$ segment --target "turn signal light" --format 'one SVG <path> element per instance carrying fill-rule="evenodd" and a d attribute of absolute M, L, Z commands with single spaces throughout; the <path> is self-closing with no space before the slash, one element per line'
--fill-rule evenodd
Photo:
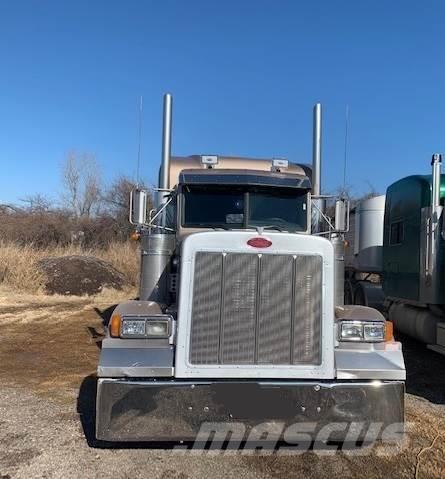
<path fill-rule="evenodd" d="M 140 234 L 137 232 L 132 232 L 130 235 L 130 239 L 133 241 L 138 241 L 140 238 Z"/>
<path fill-rule="evenodd" d="M 393 327 L 393 323 L 390 321 L 386 321 L 385 324 L 385 342 L 390 342 L 394 341 Z"/>
<path fill-rule="evenodd" d="M 110 321 L 109 329 L 111 337 L 120 337 L 121 323 L 121 316 L 118 314 L 113 314 Z"/>
<path fill-rule="evenodd" d="M 266 248 L 271 246 L 272 242 L 269 240 L 265 238 L 260 237 L 256 237 L 247 241 L 247 245 L 257 248 Z"/>

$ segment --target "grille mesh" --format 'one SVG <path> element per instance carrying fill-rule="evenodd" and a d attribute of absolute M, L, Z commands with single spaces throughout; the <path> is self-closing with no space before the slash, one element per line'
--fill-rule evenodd
<path fill-rule="evenodd" d="M 291 356 L 292 292 L 293 260 L 286 256 L 279 256 L 270 255 L 261 257 L 261 274 L 260 278 L 261 290 L 259 302 L 258 335 L 258 347 L 257 362 L 261 363 L 284 364 L 290 364 Z"/>
<path fill-rule="evenodd" d="M 193 309 L 192 320 L 191 349 L 191 362 L 198 364 L 218 363 L 220 314 L 221 292 L 222 260 L 222 254 L 206 253 L 198 253 L 196 259 L 195 268 Z"/>
<path fill-rule="evenodd" d="M 322 258 L 314 255 L 286 255 L 198 252 L 195 259 L 195 270 L 193 294 L 190 348 L 190 363 L 195 364 L 321 364 L 322 268 Z"/>
<path fill-rule="evenodd" d="M 322 277 L 321 272 L 321 258 L 312 256 L 298 256 L 296 260 L 295 293 L 294 300 L 295 316 L 293 338 L 293 364 L 312 364 L 319 363 L 320 359 L 321 307 Z"/>
<path fill-rule="evenodd" d="M 225 257 L 224 268 L 222 313 L 221 363 L 226 364 L 250 364 L 254 363 L 255 341 L 256 305 L 256 297 L 258 266 L 258 261 L 256 255 L 238 254 L 230 254 Z"/>

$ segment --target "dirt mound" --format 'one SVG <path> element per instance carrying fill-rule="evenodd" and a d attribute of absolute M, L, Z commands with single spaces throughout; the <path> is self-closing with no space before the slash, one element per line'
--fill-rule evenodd
<path fill-rule="evenodd" d="M 52 294 L 75 295 L 91 295 L 99 293 L 104 287 L 108 287 L 121 290 L 125 282 L 125 278 L 123 274 L 117 270 L 109 263 L 94 257 L 73 255 L 73 256 L 43 258 L 38 264 L 39 268 L 44 274 L 46 278 L 45 287 L 47 293 Z"/>

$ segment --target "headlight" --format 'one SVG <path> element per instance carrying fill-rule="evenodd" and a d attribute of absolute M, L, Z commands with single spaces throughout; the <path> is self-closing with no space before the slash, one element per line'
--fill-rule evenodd
<path fill-rule="evenodd" d="M 124 319 L 122 323 L 121 333 L 122 337 L 144 337 L 146 330 L 146 321 L 142 320 Z"/>
<path fill-rule="evenodd" d="M 171 331 L 172 316 L 168 315 L 154 315 L 156 316 L 138 317 L 123 317 L 121 320 L 120 333 L 116 334 L 116 328 L 113 329 L 112 323 L 110 327 L 110 333 L 113 337 L 132 338 L 169 338 Z"/>
<path fill-rule="evenodd" d="M 381 342 L 385 340 L 385 323 L 381 322 L 351 321 L 340 321 L 339 330 L 339 341 L 351 341 L 374 342 Z"/>
<path fill-rule="evenodd" d="M 383 341 L 385 338 L 385 325 L 382 323 L 375 323 L 371 324 L 364 324 L 364 340 L 367 341 Z"/>
<path fill-rule="evenodd" d="M 146 323 L 146 333 L 148 337 L 169 337 L 169 326 L 170 322 L 167 320 L 148 320 Z"/>
<path fill-rule="evenodd" d="M 363 338 L 363 326 L 362 324 L 350 322 L 351 323 L 341 322 L 341 331 L 340 338 L 341 340 L 356 341 L 361 341 Z"/>

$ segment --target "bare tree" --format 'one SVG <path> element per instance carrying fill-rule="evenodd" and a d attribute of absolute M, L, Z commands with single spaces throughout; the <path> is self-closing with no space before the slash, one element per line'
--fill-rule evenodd
<path fill-rule="evenodd" d="M 360 201 L 373 198 L 377 196 L 380 196 L 381 194 L 369 180 L 365 180 L 368 186 L 367 192 L 366 190 L 359 199 Z"/>
<path fill-rule="evenodd" d="M 21 199 L 20 201 L 26 204 L 26 208 L 29 212 L 34 213 L 41 212 L 41 213 L 50 211 L 53 207 L 53 203 L 51 199 L 39 193 L 35 193 L 37 194 L 27 196 Z"/>
<path fill-rule="evenodd" d="M 99 211 L 101 200 L 101 183 L 98 166 L 94 156 L 87 154 L 78 155 L 72 152 L 67 157 L 63 166 L 62 177 L 65 190 L 63 196 L 64 202 L 73 214 L 75 218 L 90 217 Z"/>
<path fill-rule="evenodd" d="M 129 214 L 129 202 L 130 192 L 138 186 L 139 188 L 146 189 L 146 187 L 142 184 L 137 185 L 133 180 L 125 176 L 120 176 L 113 181 L 113 182 L 107 189 L 103 196 L 104 206 L 108 215 L 112 217 L 122 232 L 126 234 L 133 229 L 128 220 Z M 150 194 L 147 208 L 149 211 L 152 207 L 152 198 Z"/>
<path fill-rule="evenodd" d="M 337 187 L 332 193 L 335 198 L 340 197 L 349 200 L 352 209 L 360 202 L 380 195 L 381 194 L 374 186 L 370 181 L 366 180 L 367 185 L 367 189 L 361 193 L 357 195 L 352 186 L 347 184 L 342 186 Z M 331 210 L 334 211 L 334 207 L 331 203 Z"/>
<path fill-rule="evenodd" d="M 108 208 L 111 212 L 121 211 L 124 210 L 128 217 L 129 197 L 131 191 L 136 188 L 136 183 L 129 178 L 125 176 L 120 176 L 114 180 L 107 190 L 104 195 L 104 200 L 107 204 Z"/>

